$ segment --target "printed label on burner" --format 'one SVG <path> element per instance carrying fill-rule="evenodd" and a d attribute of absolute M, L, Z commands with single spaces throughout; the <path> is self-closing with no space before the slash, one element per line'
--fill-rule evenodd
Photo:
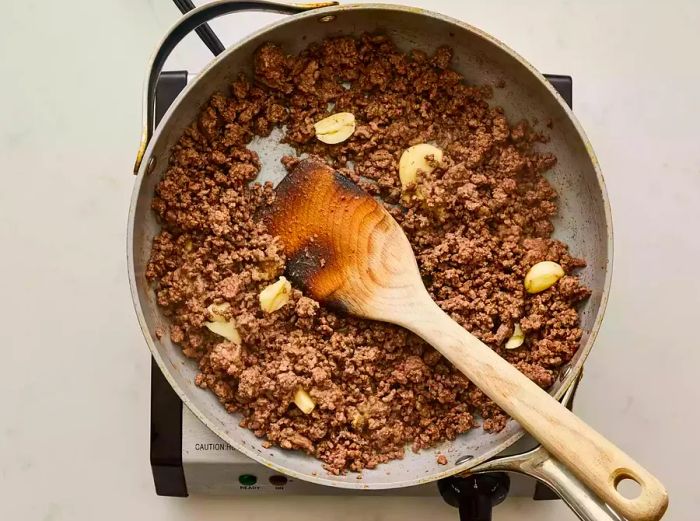
<path fill-rule="evenodd" d="M 230 444 L 221 442 L 223 443 L 195 443 L 195 450 L 199 451 L 216 450 L 235 450 Z"/>

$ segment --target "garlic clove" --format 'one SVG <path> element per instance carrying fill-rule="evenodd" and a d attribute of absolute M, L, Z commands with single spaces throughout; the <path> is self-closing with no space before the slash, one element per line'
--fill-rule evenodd
<path fill-rule="evenodd" d="M 510 338 L 507 341 L 505 345 L 505 349 L 512 350 L 510 349 L 515 349 L 519 347 L 524 343 L 525 339 L 525 335 L 522 330 L 519 324 L 515 324 L 514 331 Z"/>
<path fill-rule="evenodd" d="M 235 321 L 232 319 L 225 322 L 218 321 L 214 322 L 205 322 L 204 325 L 212 332 L 238 345 L 241 345 L 241 338 L 239 333 L 236 328 Z"/>
<path fill-rule="evenodd" d="M 223 303 L 221 304 L 211 304 L 206 308 L 209 314 L 214 322 L 226 322 L 227 320 L 225 314 L 229 311 L 231 307 L 229 303 Z"/>
<path fill-rule="evenodd" d="M 415 184 L 417 181 L 418 170 L 428 173 L 432 172 L 435 167 L 435 163 L 440 163 L 443 158 L 443 153 L 441 149 L 429 144 L 424 143 L 416 145 L 410 147 L 403 152 L 399 162 L 399 173 L 402 189 L 405 189 Z M 432 161 L 428 161 L 426 158 L 432 156 Z"/>
<path fill-rule="evenodd" d="M 358 431 L 362 431 L 365 427 L 367 423 L 367 420 L 363 414 L 357 411 L 352 415 L 351 423 L 353 430 Z"/>
<path fill-rule="evenodd" d="M 533 265 L 527 273 L 524 280 L 524 285 L 527 292 L 533 294 L 541 292 L 549 288 L 565 275 L 563 268 L 557 263 L 550 261 L 544 261 Z"/>
<path fill-rule="evenodd" d="M 315 407 L 315 403 L 309 394 L 304 389 L 300 387 L 296 391 L 294 395 L 294 402 L 299 409 L 305 414 L 310 414 Z"/>
<path fill-rule="evenodd" d="M 260 306 L 262 310 L 268 313 L 272 313 L 287 304 L 290 299 L 292 289 L 291 284 L 283 275 L 274 283 L 269 285 L 260 292 L 259 297 Z"/>
<path fill-rule="evenodd" d="M 340 112 L 327 117 L 319 121 L 314 124 L 315 133 L 318 140 L 327 144 L 337 144 L 346 140 L 354 133 L 356 126 L 355 118 L 352 113 L 344 112 Z"/>

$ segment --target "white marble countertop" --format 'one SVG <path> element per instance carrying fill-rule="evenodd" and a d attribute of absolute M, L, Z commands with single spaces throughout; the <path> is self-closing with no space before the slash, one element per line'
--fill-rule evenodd
<path fill-rule="evenodd" d="M 125 247 L 126 217 L 133 180 L 131 170 L 140 130 L 140 95 L 145 63 L 157 41 L 178 15 L 170 0 L 116 0 L 57 2 L 4 2 L 0 35 L 0 276 L 0 338 L 5 376 L 0 381 L 4 411 L 0 424 L 0 520 L 152 520 L 354 520 L 457 519 L 457 512 L 436 499 L 330 498 L 211 499 L 205 498 L 176 499 L 155 497 L 148 460 L 149 357 L 133 313 L 126 276 Z M 615 220 L 615 271 L 608 313 L 577 398 L 576 412 L 657 474 L 670 490 L 671 504 L 666 520 L 689 521 L 700 511 L 697 477 L 698 398 L 700 287 L 698 276 L 700 205 L 700 134 L 698 130 L 700 70 L 700 4 L 691 0 L 673 2 L 597 1 L 414 1 L 405 3 L 427 6 L 479 26 L 509 44 L 544 72 L 570 74 L 575 78 L 574 109 L 596 148 L 607 182 Z M 498 520 L 533 519 L 557 521 L 574 518 L 561 503 L 510 499 L 496 510 Z M 247 14 L 214 23 L 227 44 L 279 16 Z M 210 58 L 202 45 L 191 37 L 173 58 L 172 65 L 196 70 Z"/>

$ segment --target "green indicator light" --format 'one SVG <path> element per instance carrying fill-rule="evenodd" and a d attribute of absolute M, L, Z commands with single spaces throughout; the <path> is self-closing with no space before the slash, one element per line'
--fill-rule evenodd
<path fill-rule="evenodd" d="M 238 479 L 240 484 L 244 486 L 251 486 L 256 484 L 257 482 L 257 478 L 255 475 L 249 474 L 241 474 Z"/>

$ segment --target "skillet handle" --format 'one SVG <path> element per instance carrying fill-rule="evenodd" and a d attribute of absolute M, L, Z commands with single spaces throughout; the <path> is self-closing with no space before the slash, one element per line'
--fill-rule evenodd
<path fill-rule="evenodd" d="M 509 471 L 528 475 L 548 485 L 570 508 L 582 521 L 623 521 L 623 519 L 605 504 L 572 473 L 551 456 L 541 445 L 529 452 L 488 461 L 469 470 L 469 473 L 481 473 L 499 471 Z"/>
<path fill-rule="evenodd" d="M 541 446 L 524 453 L 490 460 L 471 469 L 469 473 L 490 473 L 496 471 L 509 471 L 528 475 L 549 486 L 569 507 L 582 521 L 623 521 L 623 519 L 603 502 L 567 469 L 557 461 Z M 570 409 L 573 403 L 573 398 L 579 383 L 580 375 L 577 380 L 568 388 L 561 399 L 562 404 Z"/>
<path fill-rule="evenodd" d="M 217 0 L 196 8 L 181 17 L 160 42 L 148 65 L 147 73 L 143 95 L 143 122 L 141 140 L 134 168 L 134 175 L 138 174 L 146 149 L 154 129 L 154 102 L 157 79 L 167 58 L 178 43 L 188 34 L 206 22 L 223 15 L 241 11 L 260 11 L 293 14 L 315 9 L 337 5 L 336 1 L 312 3 L 288 4 L 262 0 Z"/>

